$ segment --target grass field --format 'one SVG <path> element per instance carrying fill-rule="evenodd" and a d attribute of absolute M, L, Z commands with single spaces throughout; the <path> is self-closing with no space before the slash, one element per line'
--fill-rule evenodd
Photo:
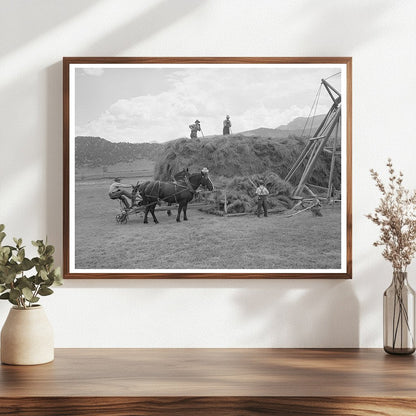
<path fill-rule="evenodd" d="M 271 215 L 267 218 L 253 216 L 233 217 L 219 217 L 203 213 L 195 209 L 188 209 L 188 222 L 175 223 L 176 210 L 170 218 L 163 212 L 155 212 L 160 223 L 155 225 L 149 216 L 149 224 L 143 224 L 143 218 L 140 214 L 131 216 L 127 224 L 121 225 L 115 222 L 115 215 L 120 212 L 119 202 L 109 199 L 107 194 L 110 181 L 97 180 L 76 183 L 75 212 L 76 219 L 75 234 L 75 258 L 76 268 L 87 269 L 283 269 L 314 269 L 341 268 L 341 217 L 339 208 L 323 209 L 323 217 L 313 217 L 309 211 L 289 218 L 282 215 Z"/>

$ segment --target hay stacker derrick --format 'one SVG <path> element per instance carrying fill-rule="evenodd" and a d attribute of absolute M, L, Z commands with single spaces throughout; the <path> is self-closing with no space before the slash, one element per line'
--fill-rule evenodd
<path fill-rule="evenodd" d="M 323 85 L 333 102 L 328 112 L 313 135 L 308 141 L 305 147 L 284 179 L 289 182 L 299 170 L 304 169 L 299 179 L 296 184 L 292 195 L 293 199 L 301 201 L 305 192 L 317 201 L 324 199 L 330 201 L 334 188 L 333 182 L 334 178 L 335 160 L 337 156 L 340 156 L 341 108 L 341 94 L 323 78 L 318 93 L 318 97 Z M 331 159 L 329 176 L 327 189 L 308 184 L 310 178 L 314 171 L 317 162 L 320 156 L 324 152 L 331 154 Z M 326 197 L 320 198 L 312 191 L 310 187 L 315 187 L 326 192 Z M 318 103 L 316 98 L 314 106 L 316 102 L 315 111 Z"/>

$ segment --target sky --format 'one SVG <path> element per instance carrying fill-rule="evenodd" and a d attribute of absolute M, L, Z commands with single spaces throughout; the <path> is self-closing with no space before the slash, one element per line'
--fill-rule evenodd
<path fill-rule="evenodd" d="M 333 66 L 312 67 L 308 66 L 296 67 L 279 66 L 257 67 L 244 67 L 236 65 L 231 67 L 176 67 L 168 66 L 112 67 L 96 65 L 87 65 L 89 67 L 75 68 L 75 136 L 98 136 L 113 142 L 163 142 L 183 137 L 189 137 L 189 126 L 198 118 L 204 135 L 222 134 L 222 124 L 226 114 L 230 115 L 233 134 L 262 127 L 275 128 L 288 123 L 297 117 L 309 115 L 322 79 L 327 78 L 339 72 L 341 68 Z M 333 102 L 323 87 L 315 114 L 325 114 Z M 341 77 L 337 75 L 328 80 L 338 91 L 341 87 Z"/>

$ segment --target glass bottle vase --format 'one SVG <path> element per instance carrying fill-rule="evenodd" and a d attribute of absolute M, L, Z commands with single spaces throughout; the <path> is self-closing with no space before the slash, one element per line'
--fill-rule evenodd
<path fill-rule="evenodd" d="M 385 290 L 383 297 L 383 327 L 384 349 L 387 353 L 394 354 L 412 354 L 415 350 L 415 292 L 408 283 L 407 278 L 407 272 L 401 272 L 395 271 L 393 274 L 392 284 Z"/>

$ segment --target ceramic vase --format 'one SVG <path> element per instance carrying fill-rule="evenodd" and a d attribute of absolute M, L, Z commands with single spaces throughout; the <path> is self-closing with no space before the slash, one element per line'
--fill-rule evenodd
<path fill-rule="evenodd" d="M 42 306 L 37 305 L 24 309 L 20 309 L 16 307 L 11 308 L 8 315 L 1 332 L 1 362 L 5 364 L 16 365 L 34 365 L 47 363 L 54 360 L 54 339 L 52 327 Z"/>

